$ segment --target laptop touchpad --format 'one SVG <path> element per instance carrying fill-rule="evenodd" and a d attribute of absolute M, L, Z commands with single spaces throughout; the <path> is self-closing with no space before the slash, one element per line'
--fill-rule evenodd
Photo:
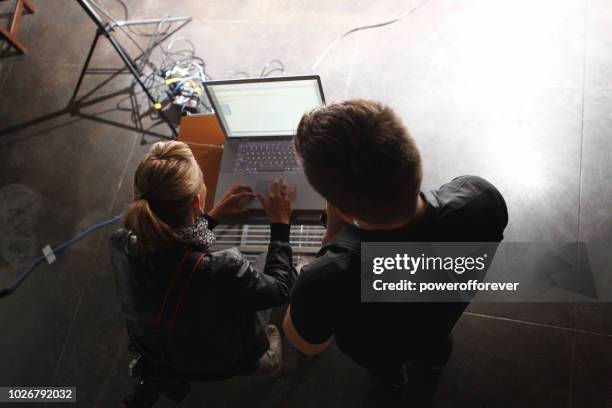
<path fill-rule="evenodd" d="M 256 182 L 255 191 L 257 193 L 261 194 L 265 197 L 269 196 L 268 195 L 268 187 L 274 180 L 275 179 L 271 179 L 267 180 L 260 180 Z"/>

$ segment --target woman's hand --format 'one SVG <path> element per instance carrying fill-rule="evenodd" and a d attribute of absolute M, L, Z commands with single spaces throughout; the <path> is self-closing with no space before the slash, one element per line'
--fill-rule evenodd
<path fill-rule="evenodd" d="M 296 185 L 289 188 L 284 180 L 274 180 L 268 187 L 268 196 L 266 200 L 261 194 L 256 194 L 271 223 L 280 223 L 289 224 L 295 198 L 296 194 Z"/>
<path fill-rule="evenodd" d="M 255 194 L 249 186 L 236 184 L 229 188 L 219 201 L 208 213 L 209 216 L 216 220 L 243 215 L 248 212 L 246 205 L 255 195 Z"/>

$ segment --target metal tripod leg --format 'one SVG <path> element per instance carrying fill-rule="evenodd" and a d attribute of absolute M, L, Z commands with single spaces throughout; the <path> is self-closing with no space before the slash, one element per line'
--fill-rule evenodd
<path fill-rule="evenodd" d="M 119 26 L 146 24 L 163 21 L 186 21 L 185 24 L 192 20 L 188 17 L 175 17 L 163 19 L 147 20 L 122 21 L 104 25 L 97 12 L 88 0 L 76 0 L 78 3 L 98 27 L 97 33 L 87 58 L 71 100 L 71 104 L 76 97 L 84 76 L 86 70 L 90 61 L 99 36 L 103 34 L 109 41 L 145 93 L 152 104 L 157 103 L 141 78 L 141 73 L 136 64 L 129 55 L 114 38 L 112 34 L 114 27 Z M 164 112 L 160 110 L 159 115 L 166 123 L 171 130 L 173 135 L 170 139 L 175 139 L 178 134 L 174 125 L 169 119 Z"/>
<path fill-rule="evenodd" d="M 92 44 L 81 72 L 76 86 L 70 101 L 71 105 L 76 98 L 84 77 L 89 64 L 92 57 L 100 35 L 100 31 L 97 30 Z"/>
<path fill-rule="evenodd" d="M 142 89 L 145 93 L 152 105 L 157 102 L 144 83 L 141 78 L 137 68 L 135 64 L 123 49 L 119 43 L 113 37 L 108 30 L 104 30 L 104 34 L 119 55 Z M 160 117 L 164 120 L 171 130 L 175 139 L 179 135 L 174 125 L 162 110 L 159 110 Z"/>

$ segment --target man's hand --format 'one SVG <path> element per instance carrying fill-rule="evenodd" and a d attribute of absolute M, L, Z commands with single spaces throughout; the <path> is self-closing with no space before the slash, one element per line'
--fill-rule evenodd
<path fill-rule="evenodd" d="M 327 223 L 327 228 L 322 243 L 325 244 L 329 242 L 346 224 L 346 223 L 338 214 L 335 207 L 327 201 L 326 205 Z"/>
<path fill-rule="evenodd" d="M 207 213 L 216 220 L 247 214 L 248 210 L 245 204 L 256 195 L 249 186 L 236 184 L 230 187 L 217 204 Z"/>
<path fill-rule="evenodd" d="M 261 194 L 256 194 L 271 223 L 279 223 L 290 224 L 290 217 L 293 209 L 293 205 L 296 194 L 296 186 L 294 186 L 290 189 L 284 180 L 274 180 L 268 187 L 268 196 L 266 200 Z"/>

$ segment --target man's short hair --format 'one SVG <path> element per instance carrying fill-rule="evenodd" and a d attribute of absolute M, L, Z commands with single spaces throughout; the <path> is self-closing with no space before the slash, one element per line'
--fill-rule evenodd
<path fill-rule="evenodd" d="M 302 162 L 307 179 L 315 190 L 337 208 L 366 222 L 378 223 L 391 222 L 412 215 L 416 208 L 422 177 L 421 158 L 413 138 L 392 109 L 378 102 L 360 99 L 355 99 L 319 107 L 305 114 L 299 123 L 295 140 L 296 153 Z"/>

